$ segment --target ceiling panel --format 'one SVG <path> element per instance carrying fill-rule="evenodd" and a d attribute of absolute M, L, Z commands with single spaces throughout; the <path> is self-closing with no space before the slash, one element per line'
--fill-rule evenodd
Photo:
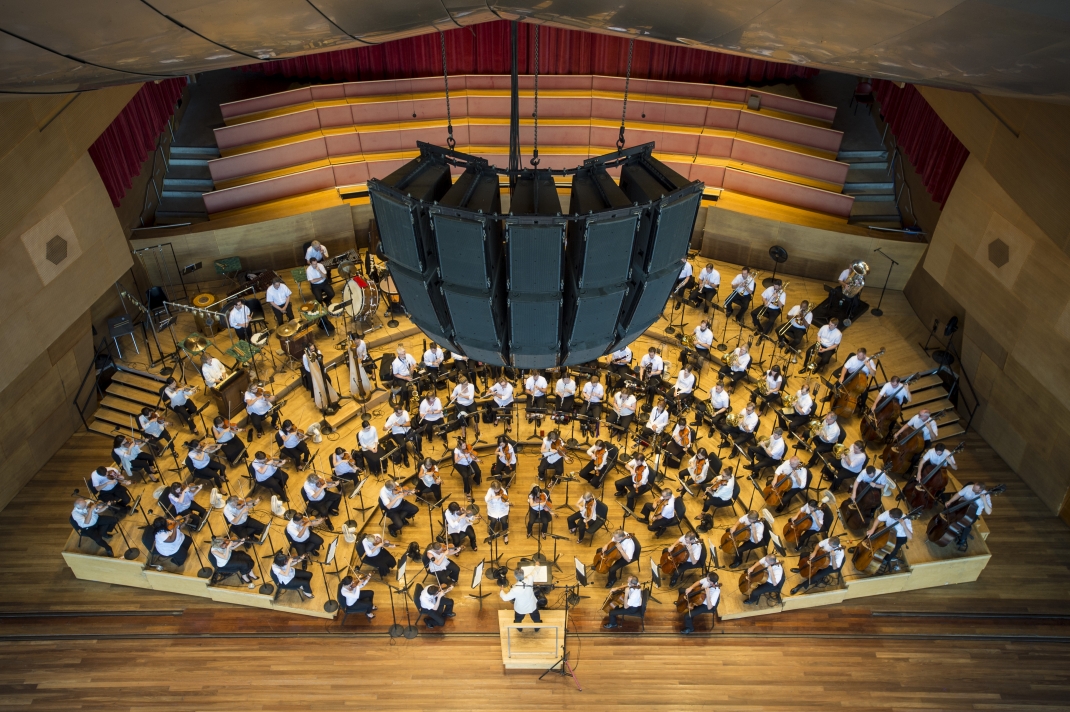
<path fill-rule="evenodd" d="M 382 41 L 421 33 L 438 28 L 449 29 L 457 27 L 440 0 L 311 0 L 319 10 L 345 31 L 358 38 L 373 42 Z"/>
<path fill-rule="evenodd" d="M 83 64 L 38 47 L 0 31 L 0 74 L 3 80 L 0 90 L 18 92 L 35 92 L 58 93 L 129 81 L 128 75 Z"/>

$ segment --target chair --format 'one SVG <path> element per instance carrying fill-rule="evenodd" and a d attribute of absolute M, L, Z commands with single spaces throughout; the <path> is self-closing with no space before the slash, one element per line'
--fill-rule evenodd
<path fill-rule="evenodd" d="M 421 596 L 424 589 L 423 583 L 416 583 L 413 590 L 413 595 L 412 599 L 417 612 L 416 620 L 415 620 L 414 625 L 419 624 L 421 618 L 425 618 L 425 624 L 426 622 L 426 616 L 427 612 L 420 605 Z"/>
<path fill-rule="evenodd" d="M 121 336 L 129 336 L 138 355 L 140 354 L 135 335 L 132 319 L 129 315 L 121 315 L 121 316 L 109 318 L 107 322 L 108 333 L 114 344 L 120 359 L 124 359 L 117 339 Z"/>
<path fill-rule="evenodd" d="M 301 593 L 299 589 L 291 589 L 285 588 L 279 585 L 277 581 L 272 580 L 275 584 L 275 592 L 272 599 L 273 602 L 277 601 L 280 597 L 285 591 L 293 591 L 299 596 L 301 600 L 304 600 L 304 596 Z"/>
<path fill-rule="evenodd" d="M 740 485 L 737 479 L 734 484 L 733 492 L 728 506 L 732 509 L 733 516 L 737 513 L 735 505 L 740 495 L 741 491 Z M 718 510 L 724 507 L 720 506 L 717 506 L 713 508 L 711 519 L 715 521 Z"/>
<path fill-rule="evenodd" d="M 302 300 L 302 302 L 307 301 L 303 294 L 302 284 L 308 281 L 305 267 L 298 267 L 290 270 L 291 275 L 298 287 L 300 296 Z"/>
<path fill-rule="evenodd" d="M 620 617 L 633 617 L 638 618 L 641 626 L 641 631 L 645 633 L 645 617 L 651 593 L 649 582 L 643 589 L 642 594 L 642 602 L 638 612 L 636 613 L 622 613 Z"/>

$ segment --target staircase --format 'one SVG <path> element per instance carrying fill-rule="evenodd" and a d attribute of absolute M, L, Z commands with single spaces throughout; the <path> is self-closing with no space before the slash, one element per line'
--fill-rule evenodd
<path fill-rule="evenodd" d="M 164 380 L 126 371 L 120 370 L 115 372 L 103 398 L 88 424 L 88 430 L 109 437 L 119 434 L 139 436 L 137 417 L 145 406 L 155 409 L 160 406 L 161 401 L 159 392 L 164 385 Z"/>
<path fill-rule="evenodd" d="M 214 186 L 207 164 L 209 160 L 221 157 L 216 147 L 195 147 L 171 146 L 166 173 L 164 177 L 160 203 L 155 214 L 155 225 L 164 225 L 208 221 L 208 216 L 202 195 L 213 190 Z"/>
<path fill-rule="evenodd" d="M 937 420 L 938 428 L 937 442 L 960 437 L 965 431 L 955 404 L 949 400 L 949 391 L 939 373 L 924 376 L 911 384 L 911 401 L 901 412 L 904 423 L 925 408 L 934 413 L 945 409 L 944 415 Z"/>
<path fill-rule="evenodd" d="M 850 165 L 843 190 L 844 194 L 852 195 L 855 199 L 849 219 L 849 223 L 869 226 L 902 229 L 903 225 L 901 216 L 896 203 L 894 177 L 889 173 L 888 152 L 882 148 L 871 150 L 841 150 L 837 156 L 837 160 Z"/>

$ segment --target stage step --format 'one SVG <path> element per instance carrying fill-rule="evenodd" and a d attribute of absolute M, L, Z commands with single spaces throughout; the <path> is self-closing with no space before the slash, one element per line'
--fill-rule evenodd
<path fill-rule="evenodd" d="M 960 422 L 957 421 L 946 429 L 941 428 L 937 438 L 937 442 L 953 440 L 957 440 L 966 433 Z"/>
<path fill-rule="evenodd" d="M 160 401 L 158 394 L 120 384 L 114 383 L 107 390 L 107 394 L 117 396 L 141 405 L 155 408 L 159 405 Z"/>
<path fill-rule="evenodd" d="M 160 389 L 165 385 L 165 381 L 151 378 L 137 374 L 125 371 L 117 371 L 112 378 L 112 382 L 118 382 L 127 386 L 145 391 L 155 396 L 158 396 Z"/>
<path fill-rule="evenodd" d="M 126 427 L 120 427 L 102 420 L 94 420 L 89 423 L 88 427 L 89 431 L 106 437 L 110 439 L 117 435 L 116 430 L 125 435 L 133 437 L 138 437 L 140 433 L 133 433 Z"/>
<path fill-rule="evenodd" d="M 908 419 L 914 416 L 920 411 L 924 409 L 928 410 L 932 413 L 947 409 L 943 420 L 939 421 L 941 423 L 948 421 L 952 416 L 957 417 L 957 412 L 954 404 L 948 401 L 945 393 L 944 397 L 923 403 L 913 402 L 908 405 L 903 411 L 902 418 Z"/>
<path fill-rule="evenodd" d="M 97 419 L 108 422 L 116 426 L 122 426 L 130 429 L 132 415 L 114 410 L 110 408 L 100 407 L 93 416 Z M 133 427 L 137 427 L 137 422 L 135 418 Z"/>
<path fill-rule="evenodd" d="M 100 403 L 100 407 L 109 408 L 124 413 L 136 416 L 140 414 L 142 406 L 138 404 L 120 397 L 111 395 L 105 395 L 104 399 Z"/>

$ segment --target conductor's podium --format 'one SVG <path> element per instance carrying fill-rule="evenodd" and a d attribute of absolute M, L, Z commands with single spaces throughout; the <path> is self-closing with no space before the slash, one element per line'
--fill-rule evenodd
<path fill-rule="evenodd" d="M 498 615 L 503 665 L 505 669 L 547 669 L 560 660 L 564 653 L 565 615 L 564 611 L 540 610 L 542 622 L 535 624 L 527 617 L 519 624 L 513 622 L 514 614 L 512 609 L 498 611 Z M 539 628 L 538 632 L 534 632 L 535 627 Z"/>

